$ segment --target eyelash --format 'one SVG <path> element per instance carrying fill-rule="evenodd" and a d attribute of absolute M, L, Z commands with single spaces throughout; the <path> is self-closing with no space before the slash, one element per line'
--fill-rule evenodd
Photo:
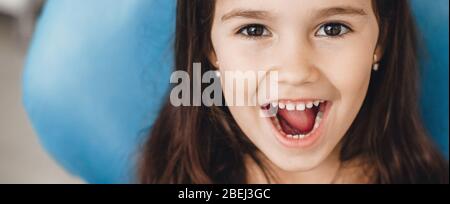
<path fill-rule="evenodd" d="M 315 36 L 320 37 L 339 38 L 340 38 L 349 33 L 353 32 L 353 30 L 348 26 L 343 23 L 337 22 L 329 22 L 323 24 L 319 26 L 319 30 L 315 31 Z M 242 27 L 238 30 L 236 34 L 240 35 L 245 38 L 247 39 L 251 39 L 253 40 L 263 38 L 272 35 L 265 25 L 259 24 L 249 24 Z M 345 30 L 346 30 L 345 33 L 340 34 L 335 36 L 323 35 L 318 35 L 319 32 L 327 26 L 339 26 Z M 263 33 L 265 32 L 269 32 L 269 35 L 265 35 L 255 36 L 249 35 L 247 30 L 253 27 L 258 27 L 263 29 Z M 244 34 L 245 31 L 247 34 Z"/>
<path fill-rule="evenodd" d="M 237 34 L 248 39 L 258 39 L 263 38 L 269 36 L 271 36 L 271 34 L 269 30 L 265 25 L 259 24 L 251 24 L 241 27 L 237 32 Z M 248 29 L 252 28 L 253 27 L 258 27 L 263 29 L 263 35 L 259 36 L 253 36 L 248 34 Z M 265 32 L 269 32 L 269 35 L 264 35 Z M 247 32 L 247 34 L 244 34 L 244 32 Z"/>
<path fill-rule="evenodd" d="M 320 27 L 319 25 L 319 30 L 315 32 L 315 36 L 320 37 L 340 38 L 345 36 L 345 35 L 350 33 L 354 31 L 347 25 L 343 23 L 337 22 L 329 22 L 324 24 L 323 23 Z M 347 31 L 344 31 L 346 32 L 335 36 L 323 35 L 322 36 L 318 35 L 319 32 L 327 26 L 339 26 L 341 27 L 341 31 L 342 33 L 342 28 Z M 323 32 L 325 32 L 324 30 Z"/>

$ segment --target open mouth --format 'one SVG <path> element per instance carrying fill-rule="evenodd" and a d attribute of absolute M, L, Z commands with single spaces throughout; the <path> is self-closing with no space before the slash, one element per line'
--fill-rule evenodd
<path fill-rule="evenodd" d="M 312 140 L 318 133 L 325 115 L 329 102 L 325 100 L 281 100 L 264 105 L 261 108 L 265 115 L 269 117 L 273 127 L 276 129 L 284 143 L 300 143 L 303 141 Z"/>

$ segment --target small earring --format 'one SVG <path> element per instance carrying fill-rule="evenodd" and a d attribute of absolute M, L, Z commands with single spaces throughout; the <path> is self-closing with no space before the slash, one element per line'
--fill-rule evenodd
<path fill-rule="evenodd" d="M 373 71 L 378 71 L 379 69 L 379 64 L 377 61 L 377 56 L 378 55 L 374 54 L 374 62 L 376 62 L 378 63 L 373 64 L 373 68 L 372 66 Z"/>
<path fill-rule="evenodd" d="M 373 70 L 376 71 L 380 70 L 379 69 L 379 63 L 375 63 L 373 66 Z"/>

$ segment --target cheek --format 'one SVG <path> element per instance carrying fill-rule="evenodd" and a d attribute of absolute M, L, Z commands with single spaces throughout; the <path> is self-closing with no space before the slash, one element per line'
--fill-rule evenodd
<path fill-rule="evenodd" d="M 261 72 L 264 69 L 260 54 L 254 51 L 252 52 L 247 48 L 239 43 L 234 42 L 235 40 L 224 38 L 216 41 L 215 48 L 217 57 L 219 64 L 219 69 L 221 72 L 221 82 L 227 104 L 236 104 L 236 100 L 246 101 L 251 100 L 255 100 L 257 93 L 257 88 L 259 84 Z"/>
<path fill-rule="evenodd" d="M 357 46 L 345 49 L 341 49 L 341 52 L 331 55 L 323 62 L 327 68 L 323 70 L 324 75 L 328 78 L 338 96 L 337 100 L 335 102 L 336 107 L 333 121 L 335 121 L 334 130 L 339 133 L 334 135 L 343 135 L 351 124 L 358 113 L 366 95 L 370 80 L 372 63 L 372 55 L 371 49 L 367 49 L 367 45 L 360 48 Z"/>
<path fill-rule="evenodd" d="M 355 98 L 361 99 L 365 94 L 370 78 L 370 70 L 371 64 L 369 61 L 351 57 L 350 59 L 340 58 L 344 61 L 339 62 L 339 66 L 336 66 L 337 70 L 330 71 L 330 75 L 329 73 L 331 83 L 333 84 L 338 91 L 341 97 L 341 100 L 345 100 Z"/>
<path fill-rule="evenodd" d="M 257 92 L 257 88 L 259 80 L 258 75 L 258 71 L 262 71 L 263 67 L 259 67 L 264 63 L 259 59 L 261 58 L 257 51 L 249 51 L 247 46 L 238 43 L 233 40 L 224 37 L 216 40 L 214 45 L 217 58 L 219 62 L 219 69 L 221 72 L 221 82 L 224 95 L 228 107 L 237 124 L 249 139 L 256 144 L 259 144 L 261 132 L 259 132 L 262 128 L 260 123 L 255 123 L 255 121 L 259 121 L 260 117 L 259 112 L 259 106 L 235 106 L 229 104 L 236 104 L 238 100 L 247 102 L 248 97 L 255 98 Z M 237 78 L 233 76 L 253 76 L 247 79 L 243 86 L 247 88 L 238 88 L 237 83 L 230 83 L 241 79 Z M 246 83 L 252 84 L 254 85 L 247 85 Z"/>
<path fill-rule="evenodd" d="M 372 68 L 374 52 L 377 45 L 378 33 L 378 29 L 375 18 L 365 23 L 365 27 L 360 28 L 361 31 L 347 36 L 339 43 L 334 44 L 332 47 L 319 48 L 321 56 L 322 62 L 323 63 L 321 67 L 325 67 L 324 71 L 331 82 L 341 95 L 341 100 L 359 100 L 357 102 L 362 102 L 366 94 L 367 88 L 369 84 Z"/>
<path fill-rule="evenodd" d="M 362 101 L 366 93 L 370 78 L 372 65 L 373 51 L 376 43 L 367 43 L 373 41 L 372 40 L 365 39 L 351 41 L 352 46 L 344 46 L 332 48 L 333 51 L 327 50 L 322 53 L 320 68 L 322 67 L 321 71 L 334 87 L 339 94 L 342 101 L 349 101 L 358 100 L 354 102 Z"/>
<path fill-rule="evenodd" d="M 230 42 L 222 44 L 216 51 L 217 53 L 218 59 L 220 63 L 220 69 L 227 70 L 238 70 L 242 71 L 253 70 L 258 70 L 263 68 L 258 66 L 261 66 L 261 62 L 264 58 L 263 54 L 259 51 L 255 51 L 243 45 L 239 45 L 239 43 L 233 42 L 231 39 Z"/>

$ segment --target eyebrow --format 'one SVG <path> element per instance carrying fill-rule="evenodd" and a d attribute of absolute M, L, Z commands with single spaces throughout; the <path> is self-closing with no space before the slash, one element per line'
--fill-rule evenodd
<path fill-rule="evenodd" d="M 267 11 L 253 10 L 239 9 L 235 9 L 223 15 L 221 19 L 223 21 L 230 20 L 228 19 L 239 17 L 243 18 L 260 19 L 266 19 L 271 17 L 271 13 Z M 368 14 L 363 9 L 346 6 L 344 7 L 335 7 L 323 9 L 319 10 L 317 16 L 320 17 L 324 17 L 338 15 L 356 15 L 365 16 Z"/>
<path fill-rule="evenodd" d="M 223 15 L 221 19 L 223 21 L 230 20 L 228 19 L 239 17 L 245 18 L 260 19 L 266 19 L 270 17 L 271 16 L 269 12 L 266 11 L 252 10 L 235 9 Z"/>
<path fill-rule="evenodd" d="M 343 7 L 333 7 L 319 10 L 317 16 L 321 17 L 325 17 L 337 15 L 355 15 L 366 16 L 367 14 L 363 9 L 347 6 Z"/>

